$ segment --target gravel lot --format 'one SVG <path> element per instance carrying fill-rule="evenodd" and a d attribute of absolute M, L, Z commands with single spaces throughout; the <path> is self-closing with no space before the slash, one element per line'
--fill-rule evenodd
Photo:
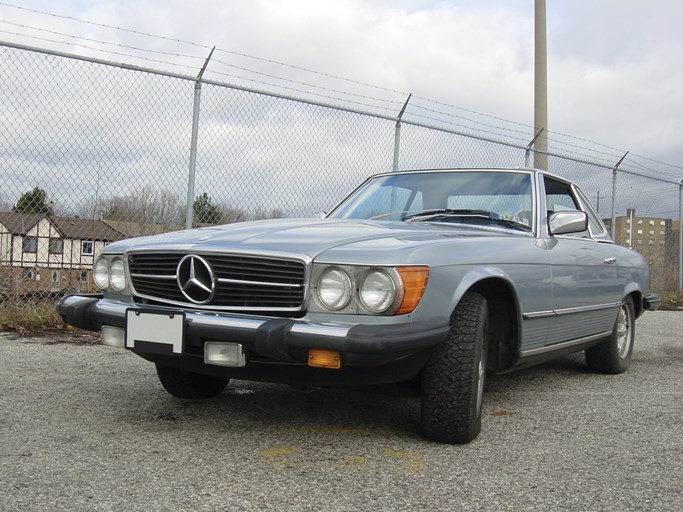
<path fill-rule="evenodd" d="M 484 424 L 480 438 L 465 446 L 438 445 L 422 440 L 418 431 L 419 401 L 397 391 L 367 392 L 319 389 L 298 391 L 285 386 L 237 382 L 218 398 L 205 402 L 176 400 L 159 386 L 153 366 L 132 354 L 98 345 L 59 343 L 53 338 L 18 338 L 0 334 L 0 511 L 81 510 L 233 510 L 464 510 L 578 510 L 683 510 L 683 312 L 647 312 L 637 323 L 637 342 L 631 369 L 621 376 L 589 375 L 581 355 L 508 375 L 491 377 L 485 397 Z"/>

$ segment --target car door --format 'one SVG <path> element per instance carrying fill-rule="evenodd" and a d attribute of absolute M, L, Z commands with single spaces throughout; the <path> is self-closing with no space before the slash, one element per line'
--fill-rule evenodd
<path fill-rule="evenodd" d="M 547 244 L 551 269 L 553 321 L 548 334 L 547 344 L 549 345 L 599 336 L 611 332 L 617 314 L 623 286 L 619 281 L 615 259 L 610 250 L 610 245 L 598 242 L 591 235 L 591 231 L 588 229 L 582 232 L 556 236 L 549 232 Z M 580 202 L 570 183 L 545 175 L 544 180 L 546 210 L 549 217 L 554 211 L 569 210 L 581 210 Z"/>

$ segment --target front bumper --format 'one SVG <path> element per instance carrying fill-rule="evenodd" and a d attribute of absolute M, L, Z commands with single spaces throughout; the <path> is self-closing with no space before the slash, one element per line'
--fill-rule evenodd
<path fill-rule="evenodd" d="M 661 303 L 661 299 L 658 295 L 653 293 L 649 293 L 643 297 L 642 301 L 644 310 L 655 311 L 659 307 Z"/>
<path fill-rule="evenodd" d="M 352 325 L 312 323 L 301 320 L 197 311 L 185 311 L 185 355 L 200 355 L 205 341 L 222 341 L 242 344 L 252 357 L 273 362 L 296 363 L 306 362 L 310 348 L 338 351 L 345 365 L 375 366 L 388 364 L 416 353 L 428 350 L 446 340 L 449 329 L 448 323 L 438 324 L 431 322 L 412 322 L 389 324 L 358 324 Z M 62 298 L 57 308 L 65 323 L 85 330 L 100 331 L 103 325 L 125 328 L 127 310 L 136 309 L 147 311 L 152 310 L 174 312 L 174 308 L 145 306 L 108 300 L 98 295 L 72 295 Z"/>

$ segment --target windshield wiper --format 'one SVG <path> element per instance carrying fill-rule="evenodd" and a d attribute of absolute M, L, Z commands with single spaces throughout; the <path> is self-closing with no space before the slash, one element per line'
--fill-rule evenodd
<path fill-rule="evenodd" d="M 495 219 L 492 212 L 485 210 L 459 209 L 432 209 L 405 216 L 402 220 L 410 222 L 413 221 L 418 221 L 429 220 L 440 217 L 455 218 L 472 218 Z"/>
<path fill-rule="evenodd" d="M 531 228 L 529 225 L 525 224 L 512 220 L 504 219 L 500 218 L 491 219 L 492 222 L 508 227 L 522 231 L 531 232 Z"/>
<path fill-rule="evenodd" d="M 439 219 L 469 222 L 481 220 L 505 226 L 514 229 L 524 231 L 531 231 L 531 227 L 525 224 L 511 220 L 499 218 L 495 213 L 485 210 L 457 209 L 435 209 L 421 212 L 406 216 L 403 220 L 409 222 L 417 222 L 435 220 Z"/>

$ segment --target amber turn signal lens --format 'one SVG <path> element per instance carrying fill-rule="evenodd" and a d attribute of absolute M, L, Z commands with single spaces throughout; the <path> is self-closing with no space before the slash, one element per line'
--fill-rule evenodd
<path fill-rule="evenodd" d="M 341 360 L 339 352 L 319 349 L 309 349 L 308 365 L 312 367 L 335 369 L 339 369 L 341 366 Z"/>
<path fill-rule="evenodd" d="M 404 292 L 403 299 L 398 309 L 394 314 L 397 315 L 406 314 L 412 312 L 419 304 L 426 288 L 429 276 L 429 267 L 423 266 L 417 266 L 415 267 L 398 267 L 397 269 L 403 282 L 403 288 Z"/>

